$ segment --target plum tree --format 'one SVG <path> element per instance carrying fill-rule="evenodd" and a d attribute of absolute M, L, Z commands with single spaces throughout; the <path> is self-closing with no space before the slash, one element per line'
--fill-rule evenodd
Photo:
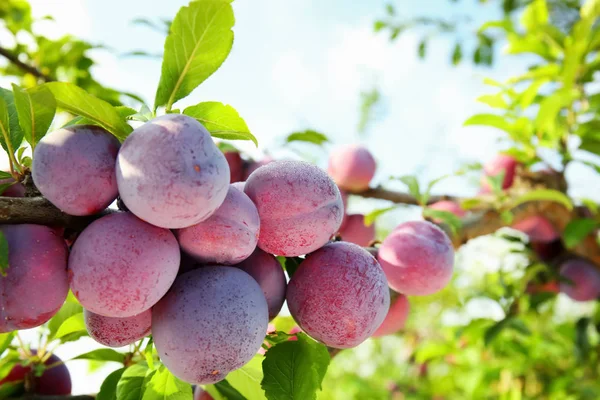
<path fill-rule="evenodd" d="M 157 351 L 163 363 L 174 375 L 187 382 L 198 384 L 208 384 L 220 381 L 230 372 L 243 366 L 256 354 L 262 343 L 268 324 L 268 310 L 267 303 L 259 285 L 251 276 L 238 268 L 227 266 L 206 266 L 179 276 L 169 291 L 152 309 L 152 332 Z"/>
<path fill-rule="evenodd" d="M 367 226 L 364 221 L 364 214 L 353 214 L 351 215 L 347 215 L 340 229 L 339 234 L 343 240 L 349 242 L 365 247 L 369 245 L 375 238 L 375 225 L 373 224 Z"/>
<path fill-rule="evenodd" d="M 236 151 L 225 151 L 224 155 L 229 167 L 230 173 L 230 182 L 232 183 L 239 182 L 244 180 L 244 162 L 240 155 L 240 153 Z"/>
<path fill-rule="evenodd" d="M 399 294 L 396 299 L 393 300 L 391 304 L 388 312 L 383 322 L 372 336 L 377 337 L 393 334 L 403 329 L 410 310 L 410 304 L 407 297 L 405 295 Z"/>
<path fill-rule="evenodd" d="M 582 259 L 571 259 L 561 265 L 560 270 L 561 281 L 559 285 L 560 292 L 565 294 L 574 300 L 579 301 L 589 301 L 597 299 L 600 295 L 600 271 L 592 264 Z"/>
<path fill-rule="evenodd" d="M 102 217 L 91 224 L 83 231 L 74 244 L 69 259 L 69 273 L 71 289 L 84 308 L 101 315 L 111 317 L 129 317 L 139 314 L 153 306 L 168 290 L 177 275 L 180 262 L 180 251 L 175 236 L 169 230 L 153 226 L 139 219 L 130 213 L 119 213 Z"/>
<path fill-rule="evenodd" d="M 207 219 L 197 224 L 176 231 L 177 238 L 182 249 L 200 262 L 232 265 L 241 262 L 250 256 L 256 247 L 259 237 L 260 221 L 257 208 L 246 194 L 230 185 L 226 198 L 220 207 Z"/>
<path fill-rule="evenodd" d="M 454 251 L 451 242 L 445 233 L 435 225 L 426 221 L 411 221 L 398 225 L 383 242 L 378 253 L 378 259 L 386 274 L 390 287 L 397 292 L 409 295 L 429 295 L 437 292 L 446 286 L 452 277 L 454 260 Z"/>
<path fill-rule="evenodd" d="M 491 188 L 488 178 L 497 176 L 502 173 L 504 173 L 502 184 L 502 189 L 509 189 L 513 184 L 518 164 L 517 160 L 512 156 L 504 154 L 498 154 L 497 156 L 484 165 L 484 175 L 482 178 L 482 187 L 489 192 Z"/>
<path fill-rule="evenodd" d="M 291 314 L 301 329 L 314 338 L 330 347 L 339 348 L 349 348 L 357 346 L 373 334 L 383 321 L 388 311 L 390 303 L 389 291 L 384 273 L 377 261 L 370 253 L 355 244 L 344 242 L 335 242 L 324 246 L 308 256 L 300 265 L 292 277 L 288 287 L 286 299 Z"/>
<path fill-rule="evenodd" d="M 528 217 L 512 225 L 513 228 L 526 234 L 529 238 L 531 242 L 549 243 L 559 239 L 560 235 L 549 220 L 542 216 L 537 215 Z"/>
<path fill-rule="evenodd" d="M 18 382 L 28 380 L 28 385 L 31 385 L 30 394 L 47 395 L 70 395 L 72 390 L 71 376 L 67 368 L 59 357 L 53 354 L 44 362 L 45 367 L 51 367 L 44 369 L 40 376 L 36 376 L 35 371 L 32 367 L 35 363 L 24 366 L 20 364 L 15 365 L 4 379 L 0 380 L 0 387 L 5 383 Z M 33 355 L 37 354 L 37 349 L 30 349 Z"/>
<path fill-rule="evenodd" d="M 265 156 L 262 160 L 256 161 L 251 161 L 247 166 L 244 172 L 244 181 L 247 181 L 250 175 L 259 168 L 268 164 L 276 160 L 269 156 Z"/>
<path fill-rule="evenodd" d="M 259 284 L 264 294 L 267 301 L 269 312 L 269 319 L 275 318 L 281 309 L 285 300 L 286 284 L 286 278 L 281 265 L 275 257 L 257 248 L 252 255 L 236 266 L 251 275 Z"/>
<path fill-rule="evenodd" d="M 324 171 L 312 164 L 300 161 L 274 161 L 256 170 L 248 179 L 244 191 L 256 205 L 260 216 L 260 231 L 258 246 L 266 252 L 283 256 L 296 256 L 309 253 L 323 246 L 340 227 L 343 215 L 343 205 L 339 189 Z"/>
<path fill-rule="evenodd" d="M 74 125 L 51 132 L 40 140 L 33 153 L 32 176 L 35 184 L 41 193 L 55 206 L 68 214 L 80 216 L 94 214 L 100 212 L 116 199 L 118 191 L 115 170 L 115 162 L 120 145 L 119 140 L 101 127 L 88 125 Z"/>
<path fill-rule="evenodd" d="M 66 243 L 54 230 L 45 226 L 24 224 L 22 225 L 0 225 L 0 230 L 6 239 L 9 249 L 8 269 L 5 277 L 0 275 L 0 333 L 8 332 L 19 329 L 27 329 L 39 326 L 48 321 L 60 308 L 64 302 L 68 293 L 68 279 L 66 270 L 68 254 Z"/>
<path fill-rule="evenodd" d="M 130 211 L 143 220 L 160 227 L 172 229 L 184 228 L 198 223 L 206 219 L 222 204 L 228 192 L 230 171 L 224 155 L 215 145 L 208 131 L 196 120 L 188 116 L 177 114 L 168 114 L 153 119 L 133 131 L 124 142 L 119 152 L 116 165 L 119 194 Z"/>
<path fill-rule="evenodd" d="M 349 191 L 362 191 L 368 189 L 370 182 L 375 174 L 376 166 L 375 160 L 370 152 L 364 147 L 356 145 L 350 145 L 337 150 L 332 153 L 329 159 L 328 173 L 340 188 Z"/>
<path fill-rule="evenodd" d="M 122 318 L 106 317 L 84 309 L 84 316 L 86 328 L 88 333 L 93 339 L 99 343 L 109 347 L 122 347 L 133 343 L 149 335 L 151 331 L 151 310 L 149 309 L 139 314 L 134 316 Z"/>

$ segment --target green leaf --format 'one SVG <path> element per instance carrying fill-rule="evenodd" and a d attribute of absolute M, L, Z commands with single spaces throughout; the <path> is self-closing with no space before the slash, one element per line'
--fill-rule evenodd
<path fill-rule="evenodd" d="M 599 208 L 598 210 L 598 205 L 594 200 L 587 198 L 586 198 L 579 199 L 583 205 L 588 208 L 589 211 L 594 215 L 598 214 Z"/>
<path fill-rule="evenodd" d="M 378 20 L 374 22 L 373 28 L 375 32 L 379 32 L 380 31 L 387 26 L 387 23 L 383 21 L 379 20 Z"/>
<path fill-rule="evenodd" d="M 60 326 L 55 336 L 57 339 L 73 333 L 86 332 L 86 330 L 83 313 L 80 313 L 73 315 L 65 320 Z"/>
<path fill-rule="evenodd" d="M 298 325 L 296 323 L 291 316 L 286 316 L 278 315 L 273 321 L 272 319 L 272 324 L 276 327 L 278 331 L 282 331 L 287 332 L 292 331 L 290 330 Z"/>
<path fill-rule="evenodd" d="M 535 121 L 538 130 L 543 131 L 552 130 L 554 127 L 556 118 L 561 109 L 567 106 L 580 96 L 578 90 L 570 90 L 562 89 L 545 98 L 540 104 L 540 108 Z"/>
<path fill-rule="evenodd" d="M 503 222 L 508 225 L 512 224 L 512 223 L 514 219 L 514 214 L 509 210 L 503 210 L 500 214 L 500 216 Z"/>
<path fill-rule="evenodd" d="M 150 369 L 154 369 L 154 364 L 153 355 L 154 357 L 153 348 L 154 348 L 153 343 L 153 338 L 151 335 L 148 341 L 144 350 L 144 355 L 147 363 Z"/>
<path fill-rule="evenodd" d="M 328 137 L 321 133 L 313 130 L 304 130 L 306 131 L 294 132 L 287 136 L 286 141 L 288 143 L 296 141 L 309 142 L 318 145 L 329 142 Z"/>
<path fill-rule="evenodd" d="M 435 220 L 439 220 L 450 227 L 454 235 L 461 229 L 462 225 L 461 219 L 452 212 L 433 209 L 427 207 L 423 209 L 423 216 Z"/>
<path fill-rule="evenodd" d="M 428 204 L 433 187 L 439 183 L 440 182 L 452 176 L 454 176 L 452 174 L 448 174 L 437 178 L 428 183 L 426 189 L 423 193 L 421 197 L 421 202 L 424 204 Z M 464 175 L 464 174 L 463 170 L 458 170 L 454 175 L 457 176 Z"/>
<path fill-rule="evenodd" d="M 510 316 L 506 318 L 497 322 L 486 330 L 484 336 L 484 340 L 485 346 L 489 346 L 489 345 L 501 332 L 508 324 L 510 320 Z"/>
<path fill-rule="evenodd" d="M 397 208 L 396 206 L 392 206 L 387 208 L 379 209 L 372 211 L 366 215 L 365 215 L 364 219 L 364 223 L 367 227 L 371 225 L 382 215 Z"/>
<path fill-rule="evenodd" d="M 316 399 L 317 390 L 319 390 L 330 360 L 329 354 L 325 346 L 312 340 L 302 333 L 297 333 L 297 341 L 280 343 L 268 350 L 263 365 L 264 379 L 262 385 L 268 400 L 312 400 Z"/>
<path fill-rule="evenodd" d="M 573 204 L 567 195 L 559 191 L 550 189 L 538 189 L 529 192 L 516 199 L 514 205 L 515 206 L 528 202 L 533 201 L 550 201 L 559 203 L 565 206 L 569 210 L 573 210 Z"/>
<path fill-rule="evenodd" d="M 418 47 L 418 54 L 419 58 L 424 59 L 426 54 L 427 41 L 424 39 L 420 41 Z"/>
<path fill-rule="evenodd" d="M 117 385 L 116 392 L 116 400 L 142 400 L 144 394 L 146 381 L 146 377 L 149 372 L 148 366 L 141 364 L 135 364 L 124 371 Z"/>
<path fill-rule="evenodd" d="M 551 80 L 556 79 L 560 73 L 562 69 L 561 65 L 554 63 L 546 63 L 539 66 L 532 68 L 526 73 L 520 76 L 514 77 L 508 80 L 508 83 L 513 84 L 523 81 L 543 78 L 547 78 Z"/>
<path fill-rule="evenodd" d="M 300 264 L 304 259 L 299 257 L 291 257 L 277 256 L 278 261 L 279 261 L 283 268 L 287 271 L 289 278 L 291 278 L 299 266 Z"/>
<path fill-rule="evenodd" d="M 460 207 L 465 210 L 469 210 L 479 206 L 479 205 L 483 204 L 482 200 L 481 200 L 477 198 L 471 198 L 467 199 L 464 199 L 460 201 Z"/>
<path fill-rule="evenodd" d="M 125 370 L 125 368 L 122 368 L 115 371 L 108 375 L 101 385 L 100 390 L 96 396 L 96 400 L 117 400 L 117 385 L 119 381 Z"/>
<path fill-rule="evenodd" d="M 6 191 L 9 187 L 13 186 L 16 182 L 12 181 L 14 182 L 11 182 L 0 184 L 0 195 Z M 0 269 L 0 275 L 2 272 L 0 267 Z"/>
<path fill-rule="evenodd" d="M 73 358 L 73 360 L 83 359 L 87 360 L 104 361 L 111 361 L 120 363 L 124 363 L 125 359 L 125 355 L 116 351 L 112 349 L 102 348 L 85 353 L 80 355 Z"/>
<path fill-rule="evenodd" d="M 30 144 L 33 151 L 40 140 L 48 131 L 54 118 L 56 111 L 56 102 L 52 93 L 46 86 L 40 86 L 26 90 L 20 88 L 13 84 L 13 92 L 20 125 L 22 129 L 25 139 Z"/>
<path fill-rule="evenodd" d="M 415 360 L 419 363 L 424 363 L 431 360 L 443 357 L 452 352 L 453 348 L 449 345 L 445 343 L 430 342 L 419 346 L 415 352 Z"/>
<path fill-rule="evenodd" d="M 239 369 L 231 372 L 227 376 L 227 380 L 230 384 L 234 388 L 245 397 L 250 400 L 262 400 L 266 399 L 265 394 L 261 386 L 261 382 L 263 379 L 263 372 L 261 366 L 265 358 L 261 355 L 256 355 L 251 361 Z"/>
<path fill-rule="evenodd" d="M 0 179 L 2 180 L 7 179 L 11 179 L 13 178 L 11 174 L 9 172 L 1 171 L 0 172 Z"/>
<path fill-rule="evenodd" d="M 394 179 L 397 179 L 404 183 L 408 188 L 410 194 L 415 197 L 415 198 L 420 204 L 421 200 L 421 196 L 420 189 L 418 181 L 416 177 L 411 175 L 405 175 L 407 176 L 402 176 Z"/>
<path fill-rule="evenodd" d="M 527 109 L 533 102 L 541 87 L 549 81 L 546 79 L 540 79 L 535 81 L 526 89 L 521 93 L 520 97 L 519 104 L 522 110 Z"/>
<path fill-rule="evenodd" d="M 148 106 L 144 104 L 141 108 L 139 112 L 133 114 L 128 117 L 131 121 L 132 120 L 143 122 L 147 122 L 153 119 L 155 116 Z"/>
<path fill-rule="evenodd" d="M 137 112 L 136 110 L 130 107 L 124 106 L 117 106 L 115 107 L 114 107 L 117 112 L 122 118 L 127 119 L 132 116 L 138 113 Z"/>
<path fill-rule="evenodd" d="M 508 108 L 508 104 L 506 102 L 503 97 L 503 93 L 501 91 L 500 93 L 493 95 L 484 95 L 477 98 L 477 101 L 486 104 L 491 107 L 504 109 Z"/>
<path fill-rule="evenodd" d="M 4 355 L 2 354 L 7 350 L 10 345 L 16 334 L 16 332 L 7 332 L 9 333 L 4 333 L 0 334 L 0 357 Z M 1 376 L 0 379 L 2 379 Z"/>
<path fill-rule="evenodd" d="M 199 121 L 210 132 L 213 137 L 230 140 L 252 140 L 257 147 L 258 145 L 257 140 L 249 130 L 245 122 L 233 107 L 217 102 L 204 102 L 186 108 L 183 113 Z"/>
<path fill-rule="evenodd" d="M 24 382 L 22 381 L 20 382 L 9 382 L 3 383 L 0 387 L 0 398 L 4 399 L 23 392 L 24 390 Z"/>
<path fill-rule="evenodd" d="M 169 34 L 165 42 L 161 76 L 155 99 L 155 108 L 165 105 L 169 111 L 175 102 L 187 96 L 219 68 L 228 56 L 233 43 L 233 36 L 234 15 L 230 0 L 199 0 L 181 8 L 172 23 Z"/>
<path fill-rule="evenodd" d="M 588 359 L 590 355 L 591 351 L 591 345 L 589 339 L 588 331 L 588 327 L 591 322 L 590 318 L 585 317 L 579 319 L 576 324 L 576 335 L 575 342 L 580 355 L 584 359 Z"/>
<path fill-rule="evenodd" d="M 377 105 L 381 103 L 382 97 L 380 92 L 377 88 L 373 88 L 365 91 L 361 91 L 360 96 L 359 119 L 357 126 L 357 131 L 362 135 L 366 133 L 369 125 L 373 122 L 376 117 L 376 109 Z"/>
<path fill-rule="evenodd" d="M 478 114 L 471 117 L 466 121 L 464 122 L 463 126 L 476 126 L 474 125 L 492 127 L 500 129 L 508 133 L 512 131 L 510 123 L 506 121 L 504 117 L 498 115 L 490 114 Z"/>
<path fill-rule="evenodd" d="M 19 148 L 23 140 L 23 132 L 19 123 L 18 114 L 14 99 L 14 95 L 11 91 L 1 88 L 0 89 L 0 144 L 5 151 L 14 154 L 14 151 Z"/>
<path fill-rule="evenodd" d="M 9 265 L 9 248 L 7 240 L 2 232 L 0 232 L 0 273 L 2 276 L 6 276 Z"/>
<path fill-rule="evenodd" d="M 492 192 L 497 195 L 500 195 L 502 192 L 502 186 L 504 179 L 504 177 L 506 172 L 507 171 L 503 170 L 501 172 L 493 176 L 488 176 L 486 175 L 484 179 L 485 179 L 492 189 Z"/>
<path fill-rule="evenodd" d="M 460 43 L 456 43 L 452 53 L 452 61 L 453 65 L 458 65 L 462 59 L 462 48 Z"/>
<path fill-rule="evenodd" d="M 84 312 L 82 307 L 72 293 L 70 290 L 67 299 L 60 309 L 50 320 L 47 324 L 49 330 L 48 337 L 49 340 L 53 340 L 56 334 L 61 326 L 66 320 L 74 315 Z"/>
<path fill-rule="evenodd" d="M 600 155 L 600 140 L 597 140 L 592 138 L 584 137 L 581 142 L 579 149 L 589 152 L 593 154 Z"/>
<path fill-rule="evenodd" d="M 20 364 L 22 362 L 18 350 L 11 349 L 4 354 L 0 360 L 0 380 L 3 380 L 11 371 L 16 364 Z"/>
<path fill-rule="evenodd" d="M 571 249 L 575 247 L 598 227 L 598 224 L 595 220 L 587 218 L 580 219 L 571 220 L 565 228 L 563 234 L 562 234 L 565 246 L 569 249 Z"/>
<path fill-rule="evenodd" d="M 265 341 L 272 345 L 276 345 L 283 342 L 288 341 L 290 338 L 295 337 L 295 333 L 291 335 L 283 331 L 278 331 L 269 334 L 265 337 Z"/>
<path fill-rule="evenodd" d="M 491 86 L 500 88 L 504 88 L 505 87 L 502 83 L 490 78 L 484 78 L 483 81 L 484 84 Z"/>
<path fill-rule="evenodd" d="M 232 386 L 227 380 L 223 380 L 213 385 L 218 391 L 221 394 L 228 400 L 248 400 L 243 395 Z"/>
<path fill-rule="evenodd" d="M 43 85 L 51 91 L 55 98 L 58 107 L 73 114 L 86 118 L 92 121 L 117 137 L 121 141 L 125 139 L 132 130 L 125 120 L 113 106 L 106 102 L 96 97 L 89 94 L 82 89 L 70 83 L 56 82 L 51 82 Z"/>
<path fill-rule="evenodd" d="M 191 385 L 182 381 L 176 377 L 162 364 L 147 383 L 144 391 L 143 400 L 191 400 L 193 397 Z"/>
<path fill-rule="evenodd" d="M 547 24 L 549 19 L 549 14 L 548 7 L 545 0 L 535 0 L 526 7 L 521 16 L 521 23 L 528 31 L 532 31 L 542 26 Z"/>

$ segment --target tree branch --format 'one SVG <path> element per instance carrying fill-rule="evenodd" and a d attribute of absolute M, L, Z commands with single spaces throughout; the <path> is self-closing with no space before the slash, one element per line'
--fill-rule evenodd
<path fill-rule="evenodd" d="M 41 79 L 46 82 L 54 81 L 54 79 L 38 70 L 38 69 L 19 60 L 18 56 L 12 53 L 8 50 L 0 46 L 0 55 L 6 58 L 10 62 L 15 65 L 20 69 L 37 77 Z"/>
<path fill-rule="evenodd" d="M 387 190 L 381 187 L 371 188 L 364 191 L 357 191 L 347 192 L 350 194 L 366 198 L 371 198 L 387 200 L 397 204 L 420 205 L 414 196 L 406 193 Z M 438 196 L 431 196 L 426 204 L 431 204 L 443 200 L 457 200 L 457 197 L 445 195 Z"/>
<path fill-rule="evenodd" d="M 102 213 L 90 216 L 72 216 L 62 212 L 43 197 L 18 198 L 8 197 L 0 197 L 0 224 L 35 224 L 53 226 L 58 226 L 77 230 L 81 230 L 95 220 L 105 215 L 115 212 L 115 210 L 106 209 Z"/>

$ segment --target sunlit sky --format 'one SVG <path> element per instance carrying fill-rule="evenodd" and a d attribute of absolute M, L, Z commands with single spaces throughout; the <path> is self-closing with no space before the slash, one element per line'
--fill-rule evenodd
<path fill-rule="evenodd" d="M 283 136 L 297 130 L 312 128 L 327 134 L 333 141 L 332 146 L 362 141 L 374 152 L 379 166 L 377 178 L 381 183 L 391 175 L 418 174 L 425 182 L 457 169 L 465 162 L 483 162 L 502 148 L 498 133 L 490 129 L 461 127 L 464 120 L 474 113 L 489 111 L 486 107 L 475 102 L 476 97 L 491 90 L 481 82 L 486 75 L 501 81 L 522 71 L 527 64 L 515 58 L 499 59 L 493 68 L 476 68 L 467 62 L 458 67 L 450 66 L 449 57 L 453 42 L 439 38 L 430 43 L 426 60 L 419 60 L 416 51 L 420 36 L 412 33 L 405 34 L 396 42 L 390 42 L 387 35 L 373 33 L 373 21 L 384 14 L 384 2 L 329 0 L 237 0 L 233 4 L 236 17 L 235 40 L 232 52 L 222 68 L 190 96 L 179 104 L 179 108 L 202 101 L 213 100 L 234 105 L 260 142 L 259 151 L 246 144 L 241 147 L 256 156 L 266 149 L 276 149 Z M 130 23 L 135 18 L 172 18 L 185 0 L 31 0 L 36 16 L 52 15 L 56 19 L 39 27 L 40 32 L 54 36 L 71 33 L 112 49 L 93 51 L 98 64 L 94 70 L 95 76 L 107 85 L 139 94 L 152 103 L 160 72 L 160 60 L 119 57 L 120 53 L 142 49 L 154 54 L 162 51 L 164 36 L 150 29 Z M 397 0 L 393 3 L 402 16 L 426 15 L 447 17 L 459 14 L 459 10 L 472 9 L 471 15 L 476 19 L 492 19 L 498 17 L 494 7 L 476 7 L 477 0 L 463 0 L 459 9 L 446 0 Z M 359 137 L 356 128 L 359 116 L 359 93 L 377 86 L 384 98 L 381 116 L 364 137 Z M 590 182 L 593 177 L 586 168 L 574 166 L 568 173 L 573 183 L 572 194 L 600 199 Z M 74 376 L 75 393 L 97 392 L 100 381 L 94 378 L 85 379 L 85 365 L 78 369 L 76 362 L 69 366 Z M 475 194 L 477 187 L 463 178 L 449 180 L 440 185 L 438 191 L 462 195 Z M 83 345 L 70 345 L 57 353 L 65 358 L 80 353 Z M 374 204 L 357 202 L 354 206 L 358 209 L 370 208 Z M 323 166 L 324 153 L 313 149 Z"/>

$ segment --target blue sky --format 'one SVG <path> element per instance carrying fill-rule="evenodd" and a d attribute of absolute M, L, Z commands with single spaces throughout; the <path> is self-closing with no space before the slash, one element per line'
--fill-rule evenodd
<path fill-rule="evenodd" d="M 296 130 L 311 128 L 324 132 L 334 141 L 333 146 L 361 141 L 372 150 L 378 162 L 378 179 L 381 183 L 390 175 L 418 174 L 426 181 L 456 170 L 463 162 L 484 161 L 501 149 L 495 130 L 462 127 L 462 123 L 473 113 L 488 111 L 486 107 L 475 102 L 475 97 L 491 91 L 482 82 L 485 75 L 501 80 L 522 71 L 526 64 L 522 59 L 502 59 L 491 69 L 476 68 L 467 63 L 455 68 L 448 61 L 453 41 L 434 40 L 424 61 L 417 59 L 416 52 L 419 36 L 410 33 L 390 44 L 385 34 L 375 34 L 372 29 L 373 21 L 384 13 L 384 2 L 330 0 L 238 0 L 233 3 L 236 17 L 234 48 L 223 67 L 190 96 L 178 105 L 182 107 L 206 100 L 219 101 L 233 105 L 245 119 L 260 143 L 259 151 L 248 145 L 241 146 L 255 156 L 266 149 L 279 153 L 276 147 L 282 137 Z M 133 18 L 171 18 L 186 1 L 128 0 L 31 0 L 37 16 L 52 14 L 57 23 L 46 23 L 38 28 L 47 35 L 72 33 L 95 43 L 102 43 L 118 53 L 141 49 L 154 53 L 162 51 L 164 37 L 150 29 L 130 24 Z M 104 84 L 137 93 L 152 102 L 160 72 L 160 61 L 140 58 L 122 58 L 101 49 L 93 54 L 99 63 L 94 72 Z M 360 91 L 375 86 L 380 89 L 383 96 L 385 113 L 372 127 L 367 137 L 359 138 L 356 133 Z M 396 0 L 394 4 L 401 15 L 453 16 L 459 13 L 447 0 Z M 584 167 L 574 167 L 568 174 L 574 178 L 573 194 L 597 197 L 590 182 L 591 176 Z M 89 393 L 97 389 L 106 370 L 90 380 L 83 379 L 87 371 L 71 364 L 76 393 Z M 470 196 L 478 190 L 463 178 L 446 180 L 437 191 Z M 64 357 L 73 356 L 86 349 L 81 345 L 71 345 L 58 352 Z M 478 8 L 475 19 L 498 17 L 492 7 Z M 368 202 L 353 202 L 354 210 L 366 210 L 384 204 Z M 397 214 L 389 223 L 398 223 L 394 218 L 417 217 L 417 210 Z M 475 9 L 476 0 L 462 0 L 459 7 Z M 320 164 L 324 165 L 324 153 L 316 151 Z"/>
<path fill-rule="evenodd" d="M 409 32 L 392 44 L 385 34 L 373 33 L 373 21 L 384 15 L 385 2 L 322 0 L 238 0 L 233 3 L 236 17 L 235 40 L 232 52 L 223 66 L 189 97 L 177 104 L 182 107 L 202 101 L 215 100 L 233 105 L 245 119 L 260 143 L 259 151 L 273 150 L 284 135 L 300 129 L 313 128 L 328 135 L 336 145 L 361 141 L 374 152 L 379 163 L 377 179 L 382 183 L 391 175 L 419 174 L 425 182 L 457 169 L 464 162 L 485 161 L 502 148 L 495 130 L 461 126 L 470 115 L 490 110 L 475 101 L 476 97 L 492 90 L 481 82 L 486 75 L 501 80 L 518 73 L 526 67 L 526 60 L 496 57 L 497 62 L 492 69 L 474 67 L 468 62 L 458 67 L 450 67 L 448 59 L 454 41 L 443 39 L 434 40 L 428 48 L 426 60 L 417 59 L 416 50 L 420 36 Z M 40 15 L 51 13 L 57 20 L 45 27 L 44 32 L 51 34 L 70 32 L 113 49 L 115 53 L 99 50 L 94 53 L 99 64 L 94 73 L 105 84 L 140 94 L 152 103 L 160 72 L 160 60 L 118 57 L 114 55 L 142 48 L 153 54 L 162 52 L 163 36 L 145 27 L 132 25 L 133 18 L 172 18 L 186 1 L 126 0 L 32 0 L 34 10 Z M 419 1 L 396 0 L 392 3 L 401 16 L 423 15 L 452 18 L 467 12 L 476 21 L 500 17 L 495 6 L 477 6 L 478 0 L 462 0 L 457 6 L 446 0 Z M 371 128 L 367 137 L 359 138 L 356 132 L 360 91 L 374 87 L 380 88 L 384 99 L 382 116 Z M 462 178 L 448 180 L 439 186 L 438 191 L 467 195 L 477 192 L 473 183 Z M 575 195 L 594 195 L 583 184 L 574 186 Z M 573 176 L 589 175 L 585 168 L 575 168 Z M 250 145 L 242 145 L 252 155 L 261 154 Z M 326 161 L 323 152 L 316 152 L 322 166 Z"/>

